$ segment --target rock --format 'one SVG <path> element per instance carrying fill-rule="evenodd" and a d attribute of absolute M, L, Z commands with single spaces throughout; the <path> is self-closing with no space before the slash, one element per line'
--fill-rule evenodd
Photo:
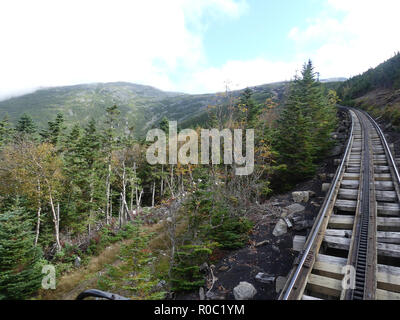
<path fill-rule="evenodd" d="M 203 272 L 204 271 L 208 271 L 209 267 L 207 263 L 205 262 L 200 266 L 199 270 Z"/>
<path fill-rule="evenodd" d="M 199 299 L 201 300 L 205 300 L 205 296 L 204 289 L 205 288 L 201 287 L 199 289 Z"/>
<path fill-rule="evenodd" d="M 317 208 L 321 206 L 319 203 L 313 201 L 312 203 L 311 201 L 311 205 Z"/>
<path fill-rule="evenodd" d="M 338 145 L 334 147 L 330 152 L 330 156 L 338 156 L 342 153 L 342 149 L 341 145 Z"/>
<path fill-rule="evenodd" d="M 261 272 L 257 274 L 255 278 L 257 281 L 266 284 L 273 284 L 275 280 L 275 277 L 267 274 L 265 273 L 261 273 Z"/>
<path fill-rule="evenodd" d="M 297 203 L 293 204 L 285 208 L 288 210 L 288 214 L 290 215 L 291 214 L 297 213 L 304 212 L 305 208 L 304 206 Z"/>
<path fill-rule="evenodd" d="M 297 235 L 293 238 L 293 250 L 297 252 L 299 252 L 303 250 L 306 241 L 306 237 L 305 236 L 301 236 Z"/>
<path fill-rule="evenodd" d="M 280 276 L 276 278 L 275 285 L 276 292 L 279 293 L 284 287 L 287 281 L 287 278 L 285 277 Z"/>
<path fill-rule="evenodd" d="M 217 270 L 224 272 L 228 270 L 229 268 L 229 266 L 222 266 Z"/>
<path fill-rule="evenodd" d="M 297 231 L 300 231 L 308 228 L 313 226 L 313 221 L 303 220 L 297 221 L 294 225 L 293 229 Z"/>
<path fill-rule="evenodd" d="M 273 245 L 272 246 L 272 250 L 278 253 L 280 253 L 280 250 L 277 246 Z"/>
<path fill-rule="evenodd" d="M 208 300 L 224 300 L 225 298 L 224 296 L 218 295 L 215 293 L 210 291 L 205 294 L 207 295 L 205 295 Z"/>
<path fill-rule="evenodd" d="M 283 208 L 282 210 L 281 208 L 281 217 L 283 218 L 287 217 L 287 216 L 289 213 L 287 209 Z"/>
<path fill-rule="evenodd" d="M 310 198 L 312 198 L 316 196 L 316 193 L 313 191 L 308 191 L 309 197 Z"/>
<path fill-rule="evenodd" d="M 233 289 L 233 293 L 235 298 L 235 300 L 249 300 L 253 298 L 257 293 L 257 291 L 253 285 L 247 282 L 240 282 L 238 286 L 237 286 Z"/>
<path fill-rule="evenodd" d="M 156 286 L 159 290 L 160 289 L 166 286 L 166 281 L 164 280 L 162 280 L 158 282 Z"/>
<path fill-rule="evenodd" d="M 280 219 L 275 226 L 275 227 L 272 234 L 276 237 L 282 236 L 283 235 L 287 233 L 287 226 L 286 222 L 282 219 Z"/>
<path fill-rule="evenodd" d="M 309 195 L 308 191 L 294 191 L 296 192 L 292 192 L 292 197 L 294 201 L 294 202 L 299 203 L 304 202 L 308 202 L 309 198 Z"/>
<path fill-rule="evenodd" d="M 319 177 L 321 181 L 326 181 L 327 177 L 326 173 L 321 173 L 323 174 L 319 174 Z"/>
<path fill-rule="evenodd" d="M 334 164 L 335 166 L 339 166 L 341 164 L 342 160 L 343 159 L 334 159 Z"/>
<path fill-rule="evenodd" d="M 322 192 L 327 192 L 329 189 L 331 185 L 330 183 L 323 183 L 322 186 Z"/>
<path fill-rule="evenodd" d="M 81 259 L 78 255 L 75 259 L 74 263 L 75 267 L 80 267 L 81 265 Z"/>
<path fill-rule="evenodd" d="M 255 243 L 255 247 L 259 247 L 265 245 L 265 244 L 269 244 L 271 242 L 269 240 L 265 240 L 263 241 L 256 244 Z"/>
<path fill-rule="evenodd" d="M 173 221 L 171 217 L 169 217 L 165 220 L 169 223 L 173 223 L 171 222 Z"/>

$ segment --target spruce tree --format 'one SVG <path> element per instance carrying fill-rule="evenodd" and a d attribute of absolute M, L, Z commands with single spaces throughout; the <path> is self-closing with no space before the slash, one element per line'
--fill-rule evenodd
<path fill-rule="evenodd" d="M 291 184 L 296 183 L 305 178 L 309 177 L 314 173 L 315 167 L 313 163 L 314 158 L 313 154 L 311 130 L 312 123 L 311 119 L 303 114 L 299 100 L 299 88 L 294 84 L 292 84 L 290 91 L 288 100 L 279 120 L 278 121 L 278 138 L 276 142 L 281 164 L 286 164 L 286 171 L 280 172 L 281 178 L 287 183 Z"/>
<path fill-rule="evenodd" d="M 58 113 L 56 117 L 55 121 L 49 121 L 48 123 L 48 127 L 47 129 L 42 131 L 40 134 L 45 142 L 49 142 L 53 144 L 55 146 L 57 146 L 64 130 L 65 129 L 63 125 L 64 123 L 64 118 L 62 114 Z"/>
<path fill-rule="evenodd" d="M 40 266 L 41 250 L 34 246 L 34 234 L 32 231 L 32 225 L 28 218 L 27 212 L 22 207 L 13 207 L 10 211 L 0 214 L 0 299 L 23 299 L 28 297 L 36 291 L 40 287 L 42 275 Z"/>
<path fill-rule="evenodd" d="M 0 122 L 0 148 L 10 142 L 12 138 L 12 134 L 13 130 L 11 127 L 9 120 L 7 116 L 5 116 Z"/>
<path fill-rule="evenodd" d="M 16 131 L 21 134 L 33 135 L 37 130 L 37 128 L 30 115 L 24 113 L 18 121 L 17 125 L 16 126 Z"/>

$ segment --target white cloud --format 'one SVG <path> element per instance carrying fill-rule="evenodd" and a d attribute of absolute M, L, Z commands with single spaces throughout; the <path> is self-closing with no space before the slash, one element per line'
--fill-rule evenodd
<path fill-rule="evenodd" d="M 294 25 L 287 37 L 294 42 L 297 49 L 291 61 L 275 61 L 258 58 L 243 60 L 226 61 L 221 67 L 208 68 L 203 45 L 203 35 L 212 19 L 230 18 L 237 19 L 249 8 L 245 0 L 143 0 L 59 0 L 0 0 L 0 98 L 12 94 L 17 94 L 42 86 L 52 86 L 94 82 L 127 81 L 152 85 L 165 90 L 183 91 L 191 93 L 213 92 L 223 90 L 227 80 L 232 89 L 290 79 L 308 58 L 312 59 L 322 78 L 355 75 L 377 65 L 400 49 L 400 37 L 396 34 L 400 28 L 400 0 L 326 0 L 326 10 L 316 17 L 310 18 L 306 29 Z"/>
<path fill-rule="evenodd" d="M 47 0 L 1 0 L 0 5 L 0 97 L 18 93 L 40 86 L 54 86 L 89 82 L 128 81 L 153 85 L 167 90 L 176 88 L 167 74 L 179 67 L 186 69 L 204 63 L 204 56 L 201 30 L 187 28 L 189 22 L 196 26 L 205 12 L 212 12 L 214 17 L 223 15 L 236 18 L 245 7 L 243 1 L 225 0 L 173 0 L 169 1 L 159 0 L 134 1 L 130 0 L 65 0 L 61 1 Z"/>
<path fill-rule="evenodd" d="M 181 85 L 189 92 L 220 92 L 225 90 L 226 84 L 232 90 L 258 85 L 283 80 L 290 80 L 293 76 L 296 69 L 296 63 L 278 62 L 269 61 L 260 58 L 246 61 L 232 60 L 227 62 L 219 68 L 210 68 L 196 72 L 191 76 L 191 80 Z"/>
<path fill-rule="evenodd" d="M 400 20 L 398 16 L 400 9 L 400 2 L 396 0 L 382 0 L 378 1 L 362 0 L 328 0 L 331 12 L 336 10 L 342 14 L 342 18 L 327 17 L 325 12 L 322 17 L 314 19 L 305 30 L 301 30 L 296 27 L 291 30 L 289 37 L 295 40 L 300 51 L 304 51 L 310 43 L 316 42 L 320 43 L 317 49 L 308 52 L 323 77 L 344 76 L 349 77 L 361 73 L 391 57 L 396 51 L 400 50 L 400 37 L 396 34 L 400 27 Z"/>

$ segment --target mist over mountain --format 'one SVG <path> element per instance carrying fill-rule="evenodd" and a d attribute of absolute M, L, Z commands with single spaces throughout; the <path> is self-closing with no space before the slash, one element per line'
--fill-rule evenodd
<path fill-rule="evenodd" d="M 5 100 L 0 102 L 0 117 L 8 116 L 12 122 L 16 122 L 23 113 L 29 114 L 40 127 L 44 127 L 48 121 L 54 119 L 57 113 L 62 113 L 66 120 L 67 125 L 76 122 L 83 124 L 93 118 L 100 122 L 104 117 L 106 108 L 115 104 L 119 107 L 125 128 L 133 127 L 136 135 L 141 136 L 150 128 L 158 124 L 164 116 L 171 120 L 176 120 L 185 127 L 193 123 L 203 121 L 208 106 L 223 103 L 225 98 L 223 93 L 200 94 L 194 95 L 175 92 L 166 92 L 153 87 L 124 82 L 114 82 L 112 83 L 97 83 L 58 87 L 43 88 L 31 93 Z M 255 100 L 260 103 L 264 102 L 266 98 L 276 96 L 279 101 L 282 97 L 287 83 L 282 82 L 257 86 L 252 88 Z M 235 97 L 240 95 L 241 90 L 229 92 Z"/>

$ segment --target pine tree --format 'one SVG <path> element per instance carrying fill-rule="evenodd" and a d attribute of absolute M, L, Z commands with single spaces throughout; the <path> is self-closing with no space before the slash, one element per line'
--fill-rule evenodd
<path fill-rule="evenodd" d="M 239 108 L 244 111 L 243 112 L 243 116 L 238 120 L 244 120 L 248 128 L 254 126 L 255 122 L 260 111 L 260 105 L 256 104 L 252 97 L 253 92 L 250 88 L 246 88 L 241 95 L 239 101 Z"/>
<path fill-rule="evenodd" d="M 24 113 L 18 121 L 17 125 L 16 126 L 16 131 L 21 134 L 32 135 L 37 132 L 37 128 L 30 115 Z"/>
<path fill-rule="evenodd" d="M 28 219 L 28 214 L 22 207 L 14 207 L 10 211 L 0 214 L 0 299 L 23 299 L 30 296 L 40 287 L 42 274 L 40 267 L 41 251 L 36 247 L 34 247 L 34 235 L 31 223 Z"/>
<path fill-rule="evenodd" d="M 308 61 L 303 67 L 300 77 L 296 77 L 291 84 L 285 107 L 278 122 L 278 130 L 276 143 L 278 151 L 280 155 L 280 163 L 286 165 L 286 173 L 281 172 L 283 179 L 288 183 L 287 187 L 313 175 L 315 171 L 315 162 L 323 157 L 325 153 L 330 147 L 332 142 L 330 138 L 330 134 L 333 130 L 336 124 L 336 118 L 335 105 L 338 97 L 331 92 L 325 98 L 321 85 L 317 79 L 312 62 Z"/>
<path fill-rule="evenodd" d="M 64 130 L 66 128 L 63 126 L 64 122 L 64 118 L 62 114 L 58 113 L 56 117 L 55 121 L 49 121 L 48 124 L 48 128 L 40 133 L 42 137 L 43 141 L 52 143 L 55 146 L 57 146 Z"/>
<path fill-rule="evenodd" d="M 303 114 L 298 99 L 298 88 L 294 85 L 292 85 L 289 97 L 285 107 L 278 122 L 278 138 L 276 143 L 280 158 L 279 162 L 286 165 L 286 169 L 284 172 L 280 171 L 279 176 L 287 183 L 292 184 L 310 176 L 314 173 L 315 167 L 313 163 L 314 158 L 313 154 L 311 130 L 310 129 L 312 125 L 311 119 Z"/>
<path fill-rule="evenodd" d="M 11 127 L 9 120 L 7 116 L 5 116 L 0 122 L 0 148 L 10 142 L 12 138 L 13 129 Z"/>

